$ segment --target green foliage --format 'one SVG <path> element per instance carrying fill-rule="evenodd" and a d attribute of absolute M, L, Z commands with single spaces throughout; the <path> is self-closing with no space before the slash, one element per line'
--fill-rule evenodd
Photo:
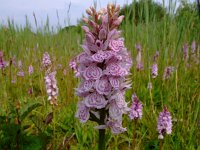
<path fill-rule="evenodd" d="M 166 14 L 166 10 L 161 5 L 157 3 L 152 0 L 141 0 L 137 1 L 135 0 L 129 5 L 124 6 L 121 10 L 121 15 L 125 15 L 126 19 L 126 21 L 132 22 L 136 24 L 140 23 L 149 22 L 153 22 L 162 20 Z"/>
<path fill-rule="evenodd" d="M 56 33 L 48 31 L 50 27 L 46 27 L 45 31 L 39 30 L 33 34 L 29 26 L 23 29 L 14 25 L 11 20 L 8 27 L 0 27 L 0 49 L 4 51 L 6 61 L 9 61 L 11 57 L 15 56 L 17 61 L 22 59 L 23 67 L 25 73 L 25 77 L 17 77 L 18 68 L 10 66 L 0 73 L 0 84 L 1 88 L 0 93 L 0 149 L 17 149 L 17 146 L 23 149 L 45 149 L 55 147 L 58 149 L 97 149 L 98 133 L 93 127 L 97 125 L 91 122 L 86 124 L 82 124 L 74 117 L 78 100 L 74 93 L 74 89 L 77 85 L 78 81 L 73 77 L 74 75 L 68 66 L 68 61 L 82 50 L 80 46 L 84 36 L 80 26 L 76 27 L 69 27 Z M 167 105 L 172 115 L 173 123 L 172 135 L 166 136 L 162 149 L 171 150 L 187 149 L 191 150 L 200 149 L 199 144 L 200 134 L 199 130 L 200 112 L 200 97 L 199 93 L 200 85 L 200 71 L 199 64 L 196 64 L 191 54 L 191 44 L 194 39 L 199 46 L 200 42 L 200 36 L 199 22 L 195 5 L 191 4 L 185 4 L 180 6 L 175 14 L 171 14 L 166 11 L 167 9 L 151 1 L 140 0 L 142 1 L 135 1 L 130 5 L 123 8 L 121 13 L 125 15 L 124 23 L 120 27 L 124 34 L 126 47 L 130 50 L 134 64 L 131 71 L 132 87 L 126 94 L 126 100 L 130 102 L 133 91 L 137 94 L 144 106 L 143 117 L 138 123 L 137 128 L 136 149 L 159 149 L 159 145 L 158 134 L 156 129 L 158 113 L 162 110 L 164 105 Z M 40 70 L 42 55 L 47 50 L 52 58 L 53 68 L 59 64 L 63 65 L 57 69 L 57 78 L 59 90 L 58 105 L 55 109 L 48 104 L 44 81 L 44 72 Z M 127 132 L 117 136 L 113 135 L 107 129 L 106 136 L 106 143 L 108 150 L 127 149 L 131 149 L 133 137 L 134 125 L 126 116 L 122 125 L 127 127 Z M 136 66 L 135 61 L 137 53 L 134 45 L 139 42 L 142 46 L 142 60 L 144 63 L 144 70 L 140 72 L 136 71 Z M 158 77 L 154 79 L 151 78 L 151 73 L 150 68 L 153 63 L 152 58 L 157 49 L 160 53 L 158 64 Z M 170 79 L 165 81 L 162 78 L 164 72 L 164 68 L 169 65 L 174 66 L 175 71 Z M 189 46 L 189 61 L 187 63 L 183 61 L 183 51 L 182 47 L 186 42 Z M 52 122 L 45 124 L 46 116 L 51 112 L 53 112 Z M 27 71 L 30 64 L 34 66 L 34 74 L 29 76 Z M 151 92 L 147 89 L 148 82 L 152 82 L 153 88 Z M 32 95 L 27 92 L 30 87 L 34 90 Z M 16 79 L 16 84 L 12 83 L 12 79 Z M 196 49 L 196 54 L 199 60 L 199 54 Z M 66 76 L 63 73 L 65 68 L 67 72 Z"/>
<path fill-rule="evenodd" d="M 28 103 L 28 104 L 24 106 L 25 107 L 21 109 L 20 120 L 23 121 L 29 114 L 29 113 L 33 112 L 31 111 L 37 108 L 37 107 L 42 106 L 42 104 L 38 102 L 34 102 L 32 103 Z"/>

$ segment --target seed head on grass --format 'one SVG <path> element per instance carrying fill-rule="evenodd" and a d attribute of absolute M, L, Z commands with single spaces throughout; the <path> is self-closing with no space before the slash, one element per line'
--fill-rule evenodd
<path fill-rule="evenodd" d="M 76 94 L 81 98 L 81 100 L 78 105 L 76 116 L 81 122 L 85 122 L 95 115 L 99 121 L 100 111 L 105 111 L 105 119 L 101 127 L 103 126 L 111 129 L 112 133 L 120 133 L 126 130 L 122 126 L 122 115 L 128 112 L 127 102 L 126 104 L 125 100 L 125 90 L 130 87 L 129 83 L 126 78 L 129 74 L 132 63 L 131 57 L 129 53 L 124 44 L 124 40 L 121 36 L 121 31 L 117 30 L 124 17 L 125 16 L 119 16 L 120 7 L 113 5 L 108 5 L 106 9 L 103 9 L 98 12 L 92 7 L 85 12 L 91 17 L 83 19 L 86 24 L 87 25 L 82 27 L 85 33 L 85 38 L 83 44 L 81 45 L 84 51 L 70 61 L 70 66 L 74 71 L 76 77 L 80 78 L 80 84 L 76 90 Z"/>

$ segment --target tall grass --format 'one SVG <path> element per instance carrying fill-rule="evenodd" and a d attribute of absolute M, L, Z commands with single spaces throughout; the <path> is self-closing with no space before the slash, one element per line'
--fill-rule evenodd
<path fill-rule="evenodd" d="M 157 130 L 156 130 L 158 114 L 166 104 L 172 114 L 173 122 L 173 131 L 171 136 L 167 136 L 162 148 L 167 150 L 174 149 L 184 149 L 193 150 L 200 149 L 199 143 L 200 135 L 199 127 L 200 115 L 200 66 L 191 61 L 191 67 L 187 67 L 182 58 L 182 47 L 184 43 L 190 44 L 194 40 L 200 44 L 200 25 L 194 25 L 194 16 L 175 19 L 173 14 L 166 15 L 158 22 L 155 17 L 149 18 L 149 14 L 156 16 L 155 12 L 149 12 L 149 8 L 148 3 L 144 3 L 144 7 L 139 10 L 145 14 L 145 21 L 135 24 L 134 20 L 130 21 L 128 19 L 130 12 L 126 12 L 124 22 L 121 27 L 125 40 L 126 45 L 131 52 L 134 63 L 131 77 L 132 81 L 132 89 L 126 95 L 126 100 L 130 102 L 132 92 L 136 92 L 144 106 L 143 114 L 143 119 L 138 123 L 137 130 L 136 149 L 159 149 L 159 143 Z M 16 77 L 17 69 L 12 66 L 12 71 L 10 77 L 8 69 L 4 70 L 6 75 L 0 74 L 0 107 L 0 115 L 10 117 L 11 111 L 10 107 L 15 108 L 19 102 L 21 109 L 30 103 L 39 102 L 43 105 L 35 110 L 22 122 L 22 127 L 28 126 L 25 131 L 25 135 L 40 135 L 42 132 L 47 138 L 42 146 L 52 148 L 52 143 L 54 138 L 57 148 L 64 149 L 70 148 L 71 149 L 97 149 L 97 134 L 93 128 L 93 123 L 81 124 L 75 118 L 76 104 L 78 100 L 74 93 L 74 88 L 77 84 L 77 80 L 68 66 L 69 60 L 81 51 L 80 45 L 84 36 L 79 26 L 66 30 L 61 30 L 57 33 L 51 32 L 48 22 L 43 31 L 39 30 L 35 33 L 32 32 L 27 19 L 27 26 L 23 28 L 18 27 L 10 21 L 8 21 L 8 27 L 0 26 L 0 49 L 4 52 L 6 61 L 15 56 L 17 60 L 22 60 L 25 77 Z M 55 134 L 53 134 L 53 124 L 44 124 L 43 121 L 47 115 L 52 109 L 48 103 L 44 83 L 44 73 L 40 70 L 42 55 L 47 50 L 52 57 L 54 66 L 61 64 L 61 68 L 57 70 L 57 79 L 59 90 L 58 104 L 56 111 Z M 127 132 L 120 135 L 114 136 L 107 132 L 106 142 L 109 149 L 131 149 L 132 133 L 134 126 L 126 117 L 124 126 L 127 126 Z M 140 72 L 136 71 L 136 65 L 135 60 L 137 52 L 135 48 L 136 43 L 142 44 L 142 57 L 144 64 L 144 70 Z M 159 75 L 157 79 L 152 79 L 150 69 L 153 62 L 152 57 L 157 50 L 161 53 L 158 61 L 159 71 Z M 176 71 L 169 80 L 163 81 L 162 77 L 165 67 L 170 65 L 175 67 Z M 34 74 L 30 77 L 28 74 L 28 67 L 31 63 L 34 68 Z M 152 81 L 153 88 L 150 95 L 147 84 Z M 29 95 L 27 91 L 31 86 L 33 89 L 33 94 Z M 2 142 L 5 138 L 0 130 L 0 138 Z M 67 74 L 63 75 L 63 69 L 67 69 Z M 16 85 L 10 82 L 16 78 Z M 133 5 L 133 12 L 135 12 L 135 6 Z M 173 10 L 174 6 L 169 7 Z M 194 29 L 193 26 L 199 26 Z"/>

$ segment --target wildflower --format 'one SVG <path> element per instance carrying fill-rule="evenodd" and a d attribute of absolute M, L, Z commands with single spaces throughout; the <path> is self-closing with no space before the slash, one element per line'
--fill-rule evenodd
<path fill-rule="evenodd" d="M 168 108 L 164 107 L 164 111 L 162 112 L 160 112 L 157 125 L 157 130 L 159 134 L 158 138 L 161 139 L 163 139 L 165 134 L 171 134 L 172 132 L 172 118 L 170 112 L 166 109 Z"/>
<path fill-rule="evenodd" d="M 34 70 L 33 66 L 31 64 L 28 69 L 29 75 L 33 74 Z"/>
<path fill-rule="evenodd" d="M 14 79 L 10 82 L 13 84 L 17 83 L 16 82 L 16 79 Z"/>
<path fill-rule="evenodd" d="M 49 68 L 47 67 L 51 66 L 52 63 L 51 62 L 50 57 L 48 53 L 49 52 L 45 52 L 43 55 L 42 62 L 42 68 Z"/>
<path fill-rule="evenodd" d="M 24 77 L 24 71 L 23 70 L 19 70 L 21 71 L 17 72 L 17 76 L 22 77 Z"/>
<path fill-rule="evenodd" d="M 56 72 L 54 72 L 56 71 L 52 72 L 48 74 L 46 74 L 45 78 L 44 76 L 46 86 L 46 90 L 48 95 L 48 99 L 50 102 L 50 104 L 55 105 L 57 105 L 57 101 L 58 91 L 57 83 L 55 78 Z"/>
<path fill-rule="evenodd" d="M 163 76 L 163 80 L 168 79 L 169 79 L 174 71 L 174 67 L 173 66 L 169 66 L 165 68 Z"/>
<path fill-rule="evenodd" d="M 13 56 L 10 60 L 10 64 L 13 64 L 14 67 L 18 66 L 17 65 L 15 56 L 14 58 Z"/>
<path fill-rule="evenodd" d="M 151 70 L 152 78 L 156 78 L 158 75 L 158 67 L 157 63 L 154 63 L 152 66 Z"/>
<path fill-rule="evenodd" d="M 191 53 L 194 54 L 196 49 L 196 43 L 197 42 L 193 41 L 191 47 Z"/>
<path fill-rule="evenodd" d="M 139 100 L 136 94 L 133 94 L 132 97 L 132 103 L 129 113 L 129 117 L 131 120 L 136 119 L 141 119 L 142 117 L 142 112 L 143 106 L 141 102 Z"/>
<path fill-rule="evenodd" d="M 153 57 L 153 61 L 156 62 L 157 62 L 159 55 L 159 51 L 156 51 L 156 52 Z"/>
<path fill-rule="evenodd" d="M 18 68 L 21 69 L 22 69 L 22 61 L 20 59 L 18 62 Z"/>
<path fill-rule="evenodd" d="M 139 43 L 135 45 L 135 47 L 137 51 L 141 51 L 142 49 L 140 44 Z"/>
<path fill-rule="evenodd" d="M 28 94 L 31 95 L 33 94 L 33 88 L 29 88 L 28 90 Z"/>
<path fill-rule="evenodd" d="M 184 44 L 183 49 L 183 58 L 187 63 L 188 57 L 189 59 L 188 48 L 188 44 Z"/>
<path fill-rule="evenodd" d="M 130 82 L 127 81 L 126 77 L 129 75 L 132 64 L 131 56 L 130 55 L 124 44 L 124 40 L 121 36 L 121 31 L 116 30 L 123 19 L 123 15 L 118 17 L 119 11 L 119 6 L 109 5 L 107 10 L 102 11 L 98 12 L 93 8 L 88 9 L 87 12 L 91 16 L 90 19 L 85 18 L 84 20 L 87 25 L 82 27 L 85 33 L 85 37 L 84 42 L 81 46 L 84 51 L 70 61 L 69 65 L 71 69 L 73 69 L 76 77 L 80 78 L 80 84 L 76 89 L 76 93 L 82 100 L 78 103 L 78 107 L 76 117 L 83 123 L 87 122 L 90 118 L 91 114 L 96 115 L 99 125 L 110 128 L 112 133 L 116 134 L 125 131 L 125 128 L 122 127 L 122 118 L 123 114 L 127 113 L 129 109 L 125 100 L 125 90 L 130 87 Z M 105 118 L 100 123 L 101 112 L 104 112 Z M 95 15 L 98 18 L 94 18 Z"/>
<path fill-rule="evenodd" d="M 66 76 L 67 74 L 67 70 L 65 68 L 63 71 L 63 75 Z"/>
<path fill-rule="evenodd" d="M 8 66 L 8 62 L 4 61 L 3 58 L 3 53 L 4 52 L 0 51 L 0 69 L 4 69 Z"/>
<path fill-rule="evenodd" d="M 144 69 L 142 59 L 141 61 L 142 57 L 141 59 L 142 55 L 142 51 L 141 46 L 142 45 L 138 44 L 137 43 L 136 48 L 138 52 L 136 59 L 137 64 L 136 69 L 137 67 L 137 71 L 143 70 Z"/>

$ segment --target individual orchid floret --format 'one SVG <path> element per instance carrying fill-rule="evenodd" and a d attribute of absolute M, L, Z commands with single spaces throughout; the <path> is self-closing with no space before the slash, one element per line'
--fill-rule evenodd
<path fill-rule="evenodd" d="M 33 74 L 34 70 L 33 66 L 31 64 L 28 69 L 28 71 L 29 75 Z"/>
<path fill-rule="evenodd" d="M 57 84 L 55 76 L 56 75 L 56 71 L 52 72 L 48 74 L 46 74 L 45 78 L 44 76 L 46 86 L 46 90 L 48 95 L 48 99 L 50 102 L 50 104 L 55 105 L 57 105 L 57 103 L 58 89 Z"/>
<path fill-rule="evenodd" d="M 88 121 L 90 116 L 89 109 L 90 111 L 90 108 L 86 106 L 84 102 L 82 101 L 81 100 L 78 104 L 78 109 L 76 113 L 76 117 L 79 119 L 81 123 L 84 123 Z"/>
<path fill-rule="evenodd" d="M 172 118 L 170 113 L 167 109 L 167 107 L 164 107 L 164 111 L 162 112 L 160 112 L 157 125 L 157 130 L 159 134 L 158 138 L 161 139 L 163 139 L 165 134 L 171 134 L 172 132 Z"/>
<path fill-rule="evenodd" d="M 140 103 L 139 99 L 136 94 L 133 94 L 132 97 L 132 103 L 129 113 L 129 117 L 132 121 L 134 119 L 135 120 L 143 118 L 142 117 L 142 112 L 143 106 L 141 102 Z"/>
<path fill-rule="evenodd" d="M 112 133 L 115 134 L 119 134 L 126 131 L 126 128 L 122 127 L 122 120 L 117 120 L 109 118 L 106 124 L 106 126 L 110 128 Z"/>
<path fill-rule="evenodd" d="M 174 67 L 173 66 L 169 66 L 165 68 L 163 76 L 163 80 L 169 79 L 174 71 Z"/>
<path fill-rule="evenodd" d="M 52 63 L 49 55 L 48 52 L 46 52 L 43 54 L 42 63 L 42 68 L 46 68 L 46 69 L 50 66 L 51 66 Z"/>

